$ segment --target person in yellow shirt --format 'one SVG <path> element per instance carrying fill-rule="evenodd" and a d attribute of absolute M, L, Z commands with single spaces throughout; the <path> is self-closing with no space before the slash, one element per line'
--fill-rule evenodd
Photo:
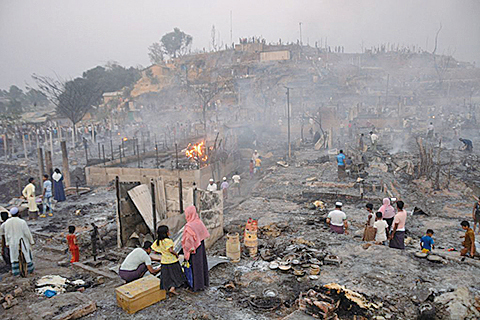
<path fill-rule="evenodd" d="M 168 226 L 162 225 L 157 228 L 157 240 L 152 244 L 151 249 L 156 252 L 161 254 L 161 289 L 168 290 L 170 294 L 178 295 L 175 289 L 184 285 L 187 280 L 178 259 L 178 255 L 174 250 L 174 242 L 169 237 L 170 235 Z"/>
<path fill-rule="evenodd" d="M 28 181 L 29 182 L 22 192 L 23 197 L 27 200 L 28 206 L 29 216 L 29 220 L 35 219 L 36 220 L 38 216 L 38 208 L 36 203 L 35 188 L 35 180 L 32 176 Z"/>
<path fill-rule="evenodd" d="M 260 155 L 257 159 L 256 157 L 255 164 L 254 173 L 257 174 L 261 173 L 260 172 L 261 167 L 261 163 L 262 161 Z"/>

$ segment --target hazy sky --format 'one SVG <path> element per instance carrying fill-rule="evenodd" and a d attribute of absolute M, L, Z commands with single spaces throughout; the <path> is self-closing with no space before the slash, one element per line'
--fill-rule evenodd
<path fill-rule="evenodd" d="M 26 81 L 32 85 L 31 74 L 52 75 L 56 74 L 62 78 L 79 77 L 83 71 L 112 60 L 126 66 L 149 65 L 147 47 L 176 26 L 193 36 L 193 49 L 209 48 L 212 24 L 220 34 L 220 40 L 226 43 L 230 43 L 230 11 L 233 11 L 233 39 L 255 35 L 264 37 L 269 41 L 296 41 L 299 36 L 299 22 L 302 22 L 303 42 L 313 44 L 318 39 L 328 37 L 329 46 L 343 45 L 346 52 L 360 52 L 362 41 L 365 47 L 387 42 L 425 46 L 428 40 L 428 51 L 433 50 L 434 36 L 441 22 L 443 27 L 439 37 L 439 52 L 453 52 L 456 59 L 480 63 L 480 0 L 263 0 L 183 0 L 176 1 L 150 0 L 0 0 L 0 88 L 8 88 L 12 83 L 24 88 Z"/>

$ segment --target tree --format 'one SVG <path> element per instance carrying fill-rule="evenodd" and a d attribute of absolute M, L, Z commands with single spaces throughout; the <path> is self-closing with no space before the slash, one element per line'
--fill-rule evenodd
<path fill-rule="evenodd" d="M 163 52 L 171 57 L 175 58 L 182 55 L 186 54 L 188 51 L 192 42 L 193 37 L 183 32 L 178 28 L 174 28 L 174 31 L 166 34 L 162 37 L 160 42 L 162 46 Z"/>
<path fill-rule="evenodd" d="M 33 88 L 28 88 L 28 90 L 26 94 L 26 98 L 31 105 L 36 106 L 47 106 L 49 102 L 46 96 L 40 91 Z"/>
<path fill-rule="evenodd" d="M 149 52 L 148 54 L 149 56 L 150 62 L 153 64 L 159 64 L 163 63 L 164 59 L 164 55 L 162 47 L 160 43 L 159 42 L 155 42 L 148 48 Z"/>
<path fill-rule="evenodd" d="M 91 82 L 84 78 L 75 78 L 74 80 L 68 81 L 55 80 L 51 78 L 43 76 L 34 75 L 32 77 L 36 82 L 41 92 L 55 105 L 57 113 L 68 118 L 73 123 L 74 140 L 76 140 L 76 124 L 83 119 L 83 118 L 96 102 L 98 102 L 102 95 L 102 91 L 100 88 L 93 86 Z"/>
<path fill-rule="evenodd" d="M 221 93 L 229 90 L 234 91 L 233 84 L 230 80 L 225 80 L 218 78 L 217 80 L 212 82 L 192 85 L 191 86 L 194 91 L 198 96 L 201 102 L 202 106 L 202 110 L 204 126 L 204 130 L 206 131 L 206 113 L 207 107 L 211 101 Z"/>

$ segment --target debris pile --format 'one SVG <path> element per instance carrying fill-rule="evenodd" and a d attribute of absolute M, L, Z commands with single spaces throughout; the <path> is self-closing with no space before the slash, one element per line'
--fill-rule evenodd
<path fill-rule="evenodd" d="M 301 293 L 298 301 L 300 310 L 304 311 L 308 314 L 321 319 L 368 319 L 372 317 L 374 311 L 382 306 L 370 302 L 362 295 L 337 284 L 333 283 L 318 287 L 309 290 L 307 293 Z"/>

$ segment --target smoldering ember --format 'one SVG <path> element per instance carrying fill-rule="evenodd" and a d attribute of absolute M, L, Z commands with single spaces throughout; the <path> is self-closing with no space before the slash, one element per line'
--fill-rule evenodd
<path fill-rule="evenodd" d="M 116 63 L 95 67 L 70 80 L 35 73 L 27 90 L 14 86 L 0 92 L 1 173 L 0 188 L 2 256 L 0 263 L 0 318 L 5 319 L 344 319 L 480 319 L 480 261 L 475 250 L 480 229 L 480 135 L 480 68 L 437 49 L 442 39 L 442 26 L 430 39 L 429 48 L 392 42 L 350 51 L 330 38 L 313 42 L 274 40 L 256 36 L 241 37 L 229 45 L 215 43 L 215 27 L 210 50 L 192 50 L 192 36 L 176 28 L 149 47 L 150 67 L 124 67 Z"/>

